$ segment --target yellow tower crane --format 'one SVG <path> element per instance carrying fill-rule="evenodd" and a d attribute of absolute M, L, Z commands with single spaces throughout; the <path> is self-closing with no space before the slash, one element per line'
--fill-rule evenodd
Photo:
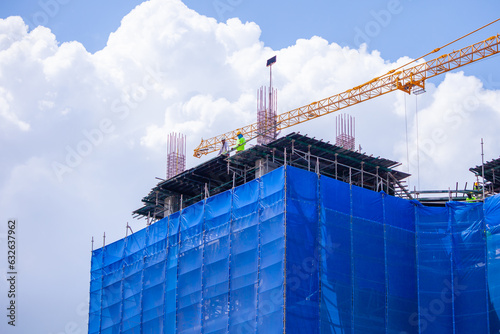
<path fill-rule="evenodd" d="M 287 128 L 334 112 L 370 99 L 398 90 L 405 92 L 409 94 L 415 89 L 424 90 L 426 80 L 436 76 L 486 58 L 499 53 L 500 35 L 497 35 L 463 48 L 411 67 L 405 68 L 408 64 L 390 71 L 384 75 L 375 78 L 363 84 L 338 94 L 280 114 L 276 115 L 276 130 L 280 131 Z M 232 146 L 237 145 L 237 133 L 241 132 L 244 137 L 251 139 L 263 134 L 258 132 L 258 122 L 248 125 L 202 141 L 194 151 L 194 156 L 199 158 L 204 155 L 217 151 L 221 148 L 223 138 Z M 442 48 L 438 48 L 428 54 L 438 52 Z M 412 63 L 426 56 L 425 55 L 411 62 Z M 451 45 L 454 41 L 442 47 Z"/>

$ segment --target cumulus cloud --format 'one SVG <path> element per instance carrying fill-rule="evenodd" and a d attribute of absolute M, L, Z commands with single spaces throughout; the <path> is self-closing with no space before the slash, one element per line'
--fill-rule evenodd
<path fill-rule="evenodd" d="M 426 189 L 440 189 L 455 188 L 458 181 L 461 190 L 465 185 L 465 181 L 471 184 L 474 180 L 473 175 L 467 169 L 481 164 L 481 138 L 484 138 L 486 155 L 489 159 L 496 158 L 500 148 L 498 142 L 499 136 L 495 130 L 495 126 L 500 120 L 500 110 L 498 102 L 500 97 L 500 90 L 486 90 L 479 79 L 471 76 L 465 76 L 463 72 L 448 73 L 440 86 L 431 88 L 421 106 L 416 105 L 413 97 L 412 106 L 408 107 L 413 118 L 410 123 L 409 134 L 409 165 L 410 171 L 416 173 L 420 170 L 420 180 L 414 179 L 415 185 L 420 181 L 422 187 Z M 403 141 L 394 146 L 402 161 L 406 162 L 408 158 L 404 157 L 406 150 Z"/>
<path fill-rule="evenodd" d="M 36 332 L 62 332 L 69 321 L 75 321 L 85 330 L 86 319 L 76 311 L 88 296 L 88 283 L 90 240 L 95 235 L 95 247 L 102 245 L 100 232 L 106 232 L 108 242 L 123 237 L 127 221 L 135 230 L 144 227 L 144 222 L 131 221 L 130 212 L 141 206 L 140 200 L 165 172 L 165 138 L 170 131 L 187 133 L 188 168 L 201 161 L 192 157 L 192 151 L 201 140 L 255 122 L 256 89 L 269 81 L 265 60 L 277 54 L 278 62 L 273 68 L 273 81 L 278 90 L 279 112 L 284 112 L 356 86 L 409 61 L 405 56 L 394 63 L 384 60 L 378 51 L 369 51 L 364 44 L 358 50 L 344 47 L 319 37 L 298 40 L 295 44 L 280 50 L 272 50 L 260 40 L 260 28 L 254 23 L 232 19 L 221 23 L 190 10 L 179 0 L 152 0 L 138 6 L 124 18 L 118 30 L 111 34 L 105 48 L 91 55 L 79 42 L 60 43 L 48 28 L 40 27 L 30 31 L 19 16 L 0 20 L 0 138 L 3 159 L 0 163 L 0 211 L 4 220 L 15 215 L 25 227 L 21 236 L 25 250 L 23 273 L 24 286 L 52 286 L 53 275 L 37 275 L 48 268 L 59 273 L 57 293 L 45 296 L 48 300 L 58 293 L 57 306 L 46 311 L 34 306 L 22 317 L 40 320 Z M 415 160 L 417 133 L 414 96 L 404 97 L 402 93 L 392 93 L 345 110 L 355 116 L 357 141 L 367 153 L 401 161 L 412 173 L 419 169 L 422 187 L 442 188 L 471 177 L 468 168 L 480 163 L 479 139 L 485 137 L 490 159 L 496 157 L 500 135 L 495 128 L 500 115 L 500 90 L 484 90 L 479 79 L 459 73 L 449 74 L 437 87 L 428 82 L 427 93 L 418 97 L 419 160 Z M 334 114 L 290 129 L 334 142 Z M 49 322 L 48 312 L 62 316 Z M 405 147 L 408 127 L 408 153 Z"/>

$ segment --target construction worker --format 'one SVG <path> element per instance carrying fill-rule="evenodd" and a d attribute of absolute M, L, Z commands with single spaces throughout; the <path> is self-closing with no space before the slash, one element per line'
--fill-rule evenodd
<path fill-rule="evenodd" d="M 237 132 L 238 142 L 238 146 L 237 144 L 236 149 L 239 153 L 239 151 L 243 151 L 245 148 L 246 141 L 244 137 L 243 136 L 240 131 Z"/>
<path fill-rule="evenodd" d="M 479 182 L 474 182 L 473 190 L 479 191 L 480 189 Z"/>
<path fill-rule="evenodd" d="M 466 203 L 467 202 L 474 202 L 476 201 L 476 197 L 472 195 L 470 194 L 472 193 L 467 193 Z"/>
<path fill-rule="evenodd" d="M 228 155 L 229 153 L 229 147 L 224 137 L 223 137 L 221 141 L 222 145 L 222 146 L 218 154 L 221 155 Z"/>

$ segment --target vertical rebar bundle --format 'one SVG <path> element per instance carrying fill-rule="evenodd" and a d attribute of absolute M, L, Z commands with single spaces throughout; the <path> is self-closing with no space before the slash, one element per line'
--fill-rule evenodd
<path fill-rule="evenodd" d="M 257 92 L 257 131 L 259 135 L 257 139 L 258 144 L 263 145 L 267 144 L 275 140 L 277 136 L 277 90 L 272 88 L 269 89 L 263 86 Z M 269 101 L 266 99 L 269 95 Z"/>
<path fill-rule="evenodd" d="M 341 114 L 336 117 L 336 145 L 351 150 L 355 151 L 355 121 L 354 117 L 345 114 Z"/>
<path fill-rule="evenodd" d="M 186 136 L 182 134 L 170 133 L 167 137 L 167 163 L 166 178 L 169 179 L 180 173 L 184 171 L 186 167 L 186 147 L 185 140 Z"/>

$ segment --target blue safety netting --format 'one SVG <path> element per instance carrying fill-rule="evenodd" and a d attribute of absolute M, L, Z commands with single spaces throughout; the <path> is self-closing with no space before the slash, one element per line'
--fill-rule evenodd
<path fill-rule="evenodd" d="M 90 298 L 89 333 L 247 333 L 251 332 L 270 333 L 282 331 L 284 314 L 285 216 L 285 174 L 283 168 L 235 189 L 201 201 L 157 222 L 142 230 L 114 243 L 93 251 L 92 256 Z"/>
<path fill-rule="evenodd" d="M 491 333 L 496 333 L 500 332 L 500 248 L 500 196 L 496 196 L 487 198 L 484 207 L 486 233 L 486 262 L 487 282 L 488 288 L 486 292 L 489 298 L 489 311 L 488 313 Z"/>
<path fill-rule="evenodd" d="M 415 250 L 414 207 L 411 202 L 374 192 L 322 176 L 316 180 L 319 197 L 316 205 L 319 216 L 319 259 L 319 283 L 320 287 L 319 322 L 316 326 L 321 333 L 387 333 L 416 332 L 408 320 L 409 316 L 417 310 L 417 291 L 415 273 Z M 286 175 L 292 175 L 290 169 Z"/>
<path fill-rule="evenodd" d="M 364 189 L 323 176 L 288 166 L 283 167 L 234 189 L 203 200 L 155 223 L 142 230 L 92 253 L 89 319 L 89 333 L 284 333 L 423 333 L 499 333 L 500 327 L 500 196 L 488 198 L 486 203 L 449 203 L 444 207 L 426 207 L 415 201 L 409 201 Z"/>

